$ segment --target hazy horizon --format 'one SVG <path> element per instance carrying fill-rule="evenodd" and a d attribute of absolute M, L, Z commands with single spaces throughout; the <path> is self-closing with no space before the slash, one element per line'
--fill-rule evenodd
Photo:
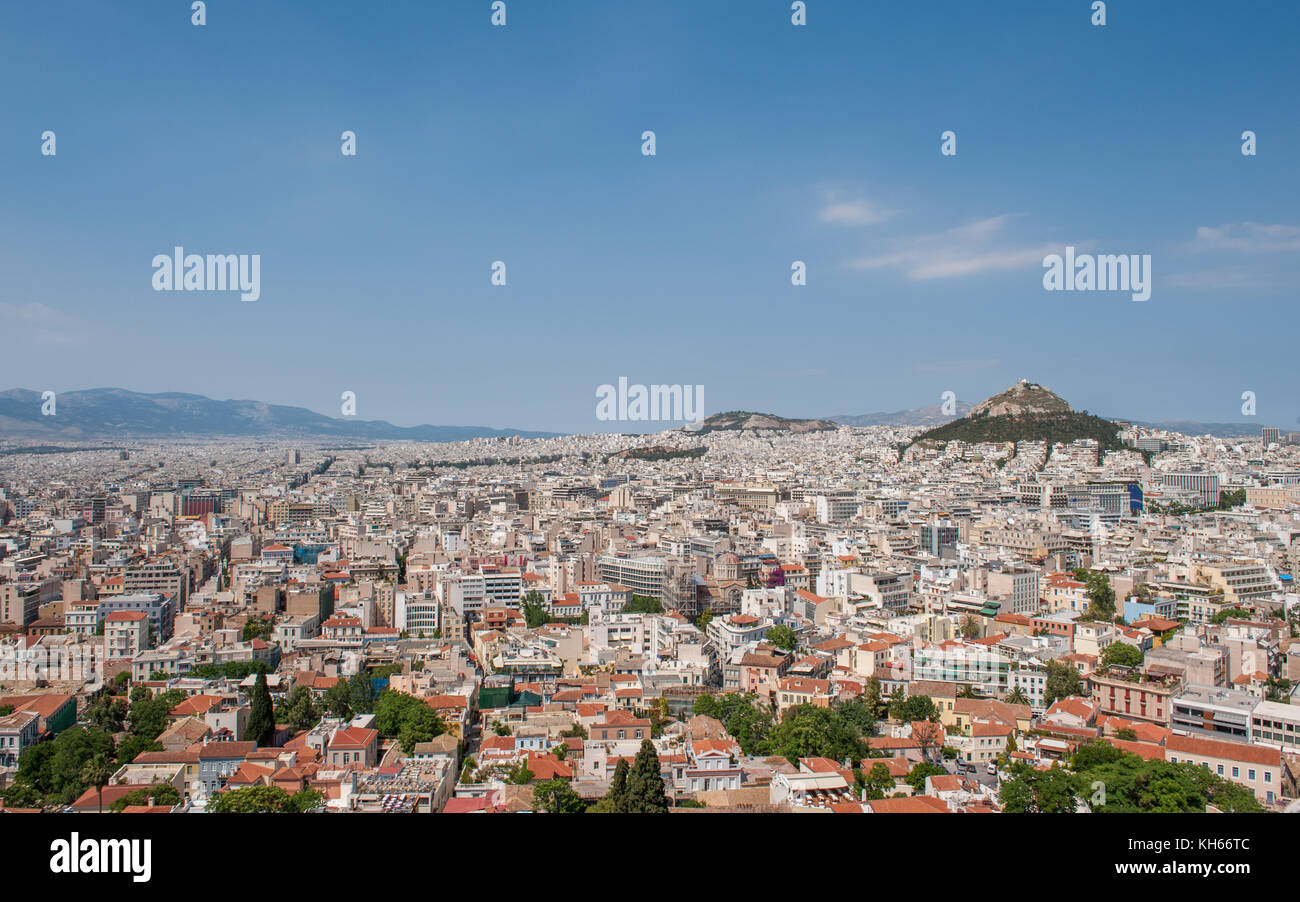
<path fill-rule="evenodd" d="M 683 423 L 670 421 L 642 423 L 634 421 L 615 421 L 606 429 L 573 430 L 550 427 L 544 424 L 525 426 L 507 422 L 482 421 L 466 422 L 391 419 L 382 417 L 344 417 L 327 409 L 300 403 L 272 401 L 260 398 L 211 396 L 196 392 L 181 392 L 162 389 L 155 391 L 130 389 L 124 386 L 95 386 L 68 391 L 127 391 L 147 395 L 193 395 L 217 402 L 253 402 L 303 409 L 339 421 L 351 420 L 385 422 L 400 428 L 412 428 L 424 426 L 479 427 L 526 432 L 549 432 L 557 435 L 610 434 L 649 434 L 682 427 Z M 841 411 L 826 413 L 769 410 L 760 404 L 717 410 L 706 410 L 705 416 L 733 411 L 746 411 L 797 419 L 828 419 L 832 417 L 854 417 L 866 415 L 899 414 L 941 405 L 937 398 L 933 403 L 895 406 L 879 410 Z M 1135 416 L 1122 412 L 1088 410 L 1092 413 L 1109 419 L 1143 423 L 1188 422 L 1212 425 L 1276 426 L 1284 432 L 1291 430 L 1287 423 L 1274 422 L 1260 416 L 1218 420 L 1206 420 L 1174 415 L 1151 417 Z M 1005 386 L 979 398 L 960 398 L 959 402 L 973 406 L 1011 386 Z M 0 389 L 0 394 L 11 391 L 37 391 L 25 385 Z M 1029 379 L 1034 382 L 1054 391 L 1050 383 Z M 1066 400 L 1076 410 L 1085 410 L 1066 396 Z M 6 438 L 4 431 L 0 429 L 0 441 Z M 63 410 L 68 411 L 65 398 Z"/>

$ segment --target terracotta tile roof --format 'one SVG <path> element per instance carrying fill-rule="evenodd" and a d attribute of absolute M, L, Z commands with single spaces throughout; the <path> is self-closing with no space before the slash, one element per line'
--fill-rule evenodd
<path fill-rule="evenodd" d="M 1171 734 L 1165 741 L 1166 752 L 1181 755 L 1190 754 L 1205 757 L 1250 763 L 1267 766 L 1280 766 L 1281 753 L 1276 749 L 1250 745 L 1243 743 Z"/>
<path fill-rule="evenodd" d="M 932 796 L 914 796 L 909 798 L 897 799 L 886 799 L 871 801 L 863 803 L 876 813 L 952 813 L 945 802 Z"/>

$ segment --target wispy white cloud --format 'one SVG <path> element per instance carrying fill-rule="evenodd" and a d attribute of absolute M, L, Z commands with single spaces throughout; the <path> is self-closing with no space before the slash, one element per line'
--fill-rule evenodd
<path fill-rule="evenodd" d="M 895 215 L 899 211 L 887 209 L 860 196 L 847 198 L 836 191 L 823 191 L 823 204 L 818 215 L 822 222 L 833 225 L 846 226 L 864 226 L 880 224 Z"/>
<path fill-rule="evenodd" d="M 886 268 L 901 268 L 909 279 L 918 280 L 954 277 L 992 271 L 1020 269 L 1041 264 L 1046 255 L 1060 252 L 1061 245 L 1043 244 L 1029 246 L 1005 242 L 1000 239 L 1011 214 L 1004 214 L 973 222 L 938 233 L 910 237 L 893 242 L 888 250 L 853 260 L 847 264 L 848 268 L 863 270 Z"/>
<path fill-rule="evenodd" d="M 1223 224 L 1217 227 L 1203 226 L 1197 229 L 1191 249 L 1199 251 L 1225 250 L 1249 253 L 1284 253 L 1300 251 L 1300 226 L 1281 224 L 1268 225 L 1251 222 Z"/>

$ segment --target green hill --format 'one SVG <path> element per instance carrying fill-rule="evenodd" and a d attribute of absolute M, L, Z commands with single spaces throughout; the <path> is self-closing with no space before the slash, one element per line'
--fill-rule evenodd
<path fill-rule="evenodd" d="M 928 430 L 915 437 L 911 443 L 958 441 L 969 443 L 1035 441 L 1051 443 L 1067 443 L 1082 439 L 1095 440 L 1101 450 L 1117 450 L 1123 447 L 1117 435 L 1121 427 L 1116 423 L 1088 413 L 1075 411 L 1061 398 L 1042 386 L 1022 380 L 1016 385 L 976 406 L 967 416 Z"/>

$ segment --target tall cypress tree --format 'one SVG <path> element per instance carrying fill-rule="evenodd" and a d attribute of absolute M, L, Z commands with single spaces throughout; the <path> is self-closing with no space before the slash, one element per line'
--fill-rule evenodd
<path fill-rule="evenodd" d="M 667 813 L 669 805 L 666 796 L 666 788 L 660 769 L 660 764 L 657 753 L 652 743 L 648 739 L 643 741 L 641 747 L 629 772 L 626 783 L 627 809 L 630 813 Z"/>
<path fill-rule="evenodd" d="M 254 741 L 260 746 L 267 746 L 272 743 L 275 733 L 275 727 L 273 707 L 264 671 L 258 673 L 252 695 L 251 709 L 246 731 L 246 738 Z"/>
<path fill-rule="evenodd" d="M 626 813 L 628 809 L 627 800 L 627 781 L 629 769 L 625 758 L 619 758 L 611 785 L 606 797 L 609 801 L 609 808 L 614 813 Z"/>

